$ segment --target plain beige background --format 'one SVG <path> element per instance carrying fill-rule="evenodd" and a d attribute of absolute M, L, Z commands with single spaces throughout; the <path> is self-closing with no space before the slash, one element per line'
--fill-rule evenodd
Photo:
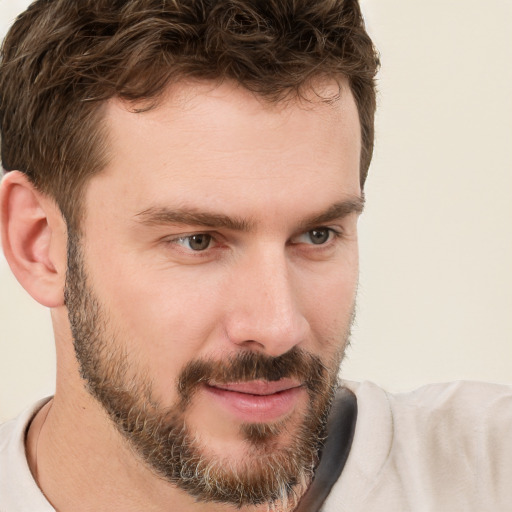
<path fill-rule="evenodd" d="M 369 29 L 382 55 L 382 70 L 380 74 L 376 151 L 367 186 L 367 209 L 361 221 L 361 276 L 357 321 L 351 347 L 343 366 L 343 376 L 355 380 L 372 380 L 393 391 L 407 390 L 429 382 L 464 379 L 512 382 L 512 4 L 511 0 L 361 0 Z M 12 277 L 5 261 L 0 255 L 0 420 L 13 416 L 32 401 L 52 392 L 55 368 L 49 312 L 30 299 Z M 3 34 L 16 14 L 28 5 L 28 1 L 0 0 L 0 30 Z"/>

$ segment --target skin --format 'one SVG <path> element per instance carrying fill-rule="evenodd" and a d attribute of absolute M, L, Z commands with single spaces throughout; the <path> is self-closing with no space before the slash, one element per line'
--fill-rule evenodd
<path fill-rule="evenodd" d="M 138 115 L 117 99 L 107 103 L 105 120 L 109 135 L 110 161 L 105 169 L 90 180 L 84 193 L 85 210 L 81 228 L 84 259 L 91 289 L 109 316 L 109 333 L 126 351 L 132 363 L 151 377 L 154 396 L 164 407 L 177 402 L 176 377 L 187 363 L 202 357 L 223 360 L 242 351 L 255 351 L 276 357 L 297 347 L 330 362 L 341 349 L 353 313 L 358 274 L 357 220 L 362 201 L 359 180 L 360 129 L 355 102 L 345 83 L 339 99 L 328 104 L 312 92 L 308 101 L 298 100 L 271 106 L 240 87 L 228 82 L 218 85 L 198 83 L 174 85 L 156 109 Z M 135 456 L 96 401 L 88 393 L 78 371 L 63 294 L 66 268 L 66 225 L 53 201 L 35 190 L 21 173 L 11 172 L 2 183 L 2 244 L 15 275 L 36 300 L 51 308 L 56 340 L 58 368 L 55 398 L 35 417 L 26 440 L 29 465 L 40 487 L 57 511 L 108 510 L 156 510 L 208 511 L 237 510 L 231 505 L 196 503 L 191 497 L 159 478 Z M 207 391 L 199 390 L 187 411 L 186 422 L 207 446 L 211 454 L 226 457 L 235 462 L 245 455 L 248 443 L 240 433 L 240 420 L 216 402 Z M 284 418 L 290 424 L 276 442 L 285 447 L 304 412 L 308 395 L 299 388 Z M 204 233 L 212 236 L 211 245 L 204 251 L 192 251 L 189 236 Z M 319 82 L 316 92 L 329 96 L 338 93 L 338 85 Z M 313 244 L 310 232 L 328 227 L 326 243 Z M 349 212 L 317 220 L 338 205 L 349 205 Z M 210 215 L 209 222 L 183 218 L 183 211 Z M 225 225 L 222 219 L 237 220 L 239 225 Z M 268 510 L 265 505 L 245 510 Z"/>

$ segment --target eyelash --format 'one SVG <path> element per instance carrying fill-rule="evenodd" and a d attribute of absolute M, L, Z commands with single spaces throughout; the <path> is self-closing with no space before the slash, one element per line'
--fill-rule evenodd
<path fill-rule="evenodd" d="M 176 244 L 181 246 L 180 242 L 188 240 L 190 241 L 193 237 L 206 236 L 210 237 L 210 242 L 207 247 L 203 250 L 199 250 L 195 251 L 190 248 L 188 248 L 191 252 L 196 253 L 200 253 L 205 252 L 209 249 L 211 249 L 210 245 L 212 241 L 217 241 L 215 237 L 211 234 L 207 232 L 199 232 L 201 233 L 196 233 L 188 235 L 182 235 L 178 237 L 168 240 L 168 243 L 172 244 Z"/>
<path fill-rule="evenodd" d="M 219 237 L 214 234 L 207 232 L 198 232 L 190 234 L 185 234 L 164 240 L 167 245 L 175 245 L 193 257 L 206 257 L 212 250 L 220 248 L 219 245 L 220 244 Z M 312 250 L 319 251 L 330 248 L 335 241 L 343 237 L 344 233 L 340 228 L 335 228 L 324 226 L 318 226 L 293 237 L 291 240 L 290 245 L 296 246 L 304 244 L 301 242 L 293 242 L 293 240 L 303 236 L 305 236 L 315 231 L 322 231 L 327 230 L 329 237 L 327 241 L 319 244 L 311 243 L 305 243 L 304 246 L 309 246 Z M 209 246 L 202 250 L 194 250 L 179 243 L 189 241 L 193 237 L 202 235 L 210 237 Z M 211 247 L 212 243 L 217 245 Z"/>
<path fill-rule="evenodd" d="M 312 233 L 316 231 L 316 232 L 327 231 L 328 233 L 328 238 L 326 242 L 318 244 L 316 244 L 313 242 L 309 244 L 305 244 L 315 247 L 317 251 L 322 248 L 328 248 L 335 240 L 340 238 L 343 236 L 343 232 L 341 230 L 330 227 L 324 226 L 319 226 L 321 227 L 316 227 L 312 229 L 302 233 L 294 238 L 296 239 L 300 237 L 305 236 Z M 300 243 L 296 243 L 297 246 Z"/>

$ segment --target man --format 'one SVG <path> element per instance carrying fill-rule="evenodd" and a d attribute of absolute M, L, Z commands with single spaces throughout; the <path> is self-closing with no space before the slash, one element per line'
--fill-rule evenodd
<path fill-rule="evenodd" d="M 504 455 L 512 446 L 503 435 L 511 424 L 510 390 L 481 386 L 434 387 L 406 399 L 394 398 L 369 385 L 337 388 L 337 372 L 351 331 L 358 272 L 357 220 L 364 203 L 363 189 L 372 153 L 375 100 L 374 78 L 378 62 L 355 1 L 288 1 L 262 2 L 38 0 L 18 19 L 4 42 L 0 72 L 0 115 L 4 177 L 1 190 L 2 247 L 13 272 L 29 293 L 52 311 L 58 366 L 55 397 L 39 403 L 0 431 L 0 510 L 79 511 L 83 510 L 278 511 L 391 510 L 453 510 L 455 506 L 505 510 L 510 469 Z M 495 422 L 495 407 L 508 411 L 503 421 Z M 471 432 L 459 428 L 470 422 Z"/>

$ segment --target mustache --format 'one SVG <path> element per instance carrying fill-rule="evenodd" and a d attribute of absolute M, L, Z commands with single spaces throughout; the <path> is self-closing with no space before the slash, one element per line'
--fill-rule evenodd
<path fill-rule="evenodd" d="M 331 373 L 319 357 L 296 347 L 286 353 L 276 357 L 274 357 L 259 353 L 246 351 L 235 355 L 224 361 L 210 359 L 193 361 L 187 364 L 179 375 L 177 388 L 183 403 L 187 403 L 200 385 L 207 384 L 212 381 L 223 384 L 237 382 L 245 382 L 255 380 L 276 381 L 286 378 L 296 378 L 312 394 L 318 393 L 332 377 Z"/>

